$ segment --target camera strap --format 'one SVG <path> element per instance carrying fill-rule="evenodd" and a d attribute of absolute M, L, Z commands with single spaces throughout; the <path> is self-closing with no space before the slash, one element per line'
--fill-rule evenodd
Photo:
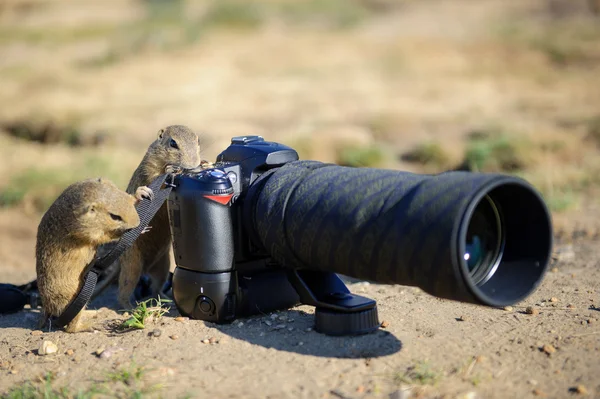
<path fill-rule="evenodd" d="M 136 209 L 140 218 L 140 224 L 135 228 L 125 233 L 120 239 L 114 248 L 107 254 L 101 258 L 94 260 L 85 275 L 83 287 L 75 299 L 71 302 L 60 316 L 51 318 L 51 323 L 60 328 L 69 324 L 85 306 L 93 295 L 99 274 L 106 268 L 113 264 L 135 241 L 145 230 L 154 216 L 166 200 L 174 186 L 173 181 L 174 176 L 170 174 L 163 174 L 156 178 L 148 187 L 152 190 L 153 194 L 151 198 L 144 198 L 137 204 Z"/>

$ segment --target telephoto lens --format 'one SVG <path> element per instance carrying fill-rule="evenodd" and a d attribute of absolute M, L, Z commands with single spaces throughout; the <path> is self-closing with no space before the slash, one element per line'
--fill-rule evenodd
<path fill-rule="evenodd" d="M 244 206 L 245 224 L 254 240 L 284 267 L 332 272 L 379 283 L 416 286 L 437 297 L 489 306 L 500 307 L 521 301 L 533 292 L 542 280 L 550 259 L 552 244 L 552 228 L 550 214 L 539 193 L 526 180 L 506 175 L 456 171 L 427 175 L 383 169 L 346 167 L 313 161 L 295 161 L 264 173 L 251 185 Z"/>

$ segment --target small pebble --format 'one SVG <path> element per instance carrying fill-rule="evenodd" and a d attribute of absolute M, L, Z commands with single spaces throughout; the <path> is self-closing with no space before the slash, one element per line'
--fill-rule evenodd
<path fill-rule="evenodd" d="M 71 356 L 74 354 L 74 350 L 72 349 L 68 349 L 65 353 L 66 355 Z"/>
<path fill-rule="evenodd" d="M 273 320 L 276 320 L 278 318 L 277 314 L 273 314 L 271 316 L 270 314 L 270 318 Z"/>
<path fill-rule="evenodd" d="M 272 322 L 268 320 L 265 320 L 264 322 L 267 326 L 271 326 L 272 324 Z"/>
<path fill-rule="evenodd" d="M 43 341 L 38 350 L 38 354 L 44 356 L 42 355 L 47 355 L 57 353 L 58 349 L 57 345 L 51 341 Z"/>
<path fill-rule="evenodd" d="M 463 315 L 461 315 L 458 319 L 458 321 L 467 321 L 468 319 L 468 317 Z"/>
<path fill-rule="evenodd" d="M 125 318 L 129 318 L 130 315 L 129 312 L 125 312 L 121 315 Z"/>
<path fill-rule="evenodd" d="M 381 322 L 381 328 L 387 328 L 389 326 L 389 322 L 385 320 Z"/>
<path fill-rule="evenodd" d="M 579 385 L 575 388 L 575 392 L 578 394 L 583 395 L 587 395 L 588 393 L 588 392 L 585 386 L 581 385 Z"/>
<path fill-rule="evenodd" d="M 100 348 L 95 351 L 95 353 L 98 357 L 99 356 L 104 352 L 105 348 L 103 347 Z"/>
<path fill-rule="evenodd" d="M 283 315 L 281 316 L 280 316 L 277 318 L 281 321 L 287 321 L 287 316 Z"/>
<path fill-rule="evenodd" d="M 35 330 L 31 332 L 31 335 L 36 336 L 42 335 L 43 333 L 43 331 L 39 330 Z"/>
<path fill-rule="evenodd" d="M 529 307 L 526 308 L 526 313 L 532 315 L 536 315 L 540 312 L 539 311 L 537 308 L 529 306 Z"/>
<path fill-rule="evenodd" d="M 557 267 L 553 267 L 551 271 L 554 273 L 557 273 L 558 272 L 558 268 Z"/>
<path fill-rule="evenodd" d="M 209 340 L 207 339 L 203 339 L 205 340 L 200 341 L 205 344 L 209 344 Z"/>
<path fill-rule="evenodd" d="M 18 374 L 19 372 L 19 370 L 14 368 L 10 370 L 10 373 L 14 375 Z"/>
<path fill-rule="evenodd" d="M 298 341 L 298 346 L 303 346 L 304 344 L 301 340 L 299 343 Z"/>
<path fill-rule="evenodd" d="M 463 396 L 462 395 L 462 399 L 476 399 L 477 397 L 477 393 L 472 391 L 467 393 Z"/>
<path fill-rule="evenodd" d="M 531 392 L 536 396 L 542 397 L 546 397 L 547 396 L 544 392 L 539 389 L 535 388 L 537 389 L 535 389 Z"/>
<path fill-rule="evenodd" d="M 592 318 L 591 318 L 587 320 L 588 324 L 592 324 L 596 322 L 596 319 Z"/>
<path fill-rule="evenodd" d="M 505 306 L 504 309 L 506 311 L 511 312 L 513 311 L 513 307 L 511 306 Z"/>
<path fill-rule="evenodd" d="M 550 302 L 558 302 L 558 298 L 554 297 L 553 296 L 550 300 Z"/>
<path fill-rule="evenodd" d="M 568 303 L 567 308 L 572 309 L 576 308 L 575 307 L 573 304 L 569 304 Z"/>
<path fill-rule="evenodd" d="M 238 328 L 241 328 L 244 324 L 244 323 L 240 321 L 237 325 Z"/>
<path fill-rule="evenodd" d="M 173 340 L 177 340 L 179 337 L 178 335 L 174 334 L 169 337 L 169 338 Z"/>
<path fill-rule="evenodd" d="M 485 361 L 486 359 L 486 357 L 482 355 L 480 355 L 476 357 L 476 363 L 481 363 Z"/>
<path fill-rule="evenodd" d="M 314 331 L 313 330 L 313 328 L 309 327 L 310 328 L 307 328 L 303 331 L 308 332 Z"/>
<path fill-rule="evenodd" d="M 551 344 L 546 344 L 542 347 L 542 351 L 549 355 L 557 351 L 556 350 Z"/>
<path fill-rule="evenodd" d="M 118 347 L 112 347 L 101 351 L 98 355 L 99 358 L 103 359 L 107 359 L 111 357 L 115 352 L 119 351 L 123 351 L 125 349 Z"/>
<path fill-rule="evenodd" d="M 359 393 L 364 393 L 365 389 L 365 387 L 361 385 L 357 387 L 356 392 Z"/>
<path fill-rule="evenodd" d="M 294 329 L 294 327 L 288 327 L 288 331 L 292 332 Z"/>
<path fill-rule="evenodd" d="M 273 329 L 276 330 L 284 329 L 286 327 L 285 324 L 280 324 L 275 326 L 274 325 Z"/>
<path fill-rule="evenodd" d="M 211 337 L 209 339 L 209 343 L 211 344 L 215 344 L 219 343 L 219 340 L 217 338 Z"/>
<path fill-rule="evenodd" d="M 180 317 L 176 317 L 174 320 L 178 322 L 183 322 L 189 319 L 186 317 L 178 316 Z"/>
<path fill-rule="evenodd" d="M 160 337 L 162 333 L 163 332 L 159 329 L 154 329 L 152 332 L 152 336 L 156 337 Z"/>

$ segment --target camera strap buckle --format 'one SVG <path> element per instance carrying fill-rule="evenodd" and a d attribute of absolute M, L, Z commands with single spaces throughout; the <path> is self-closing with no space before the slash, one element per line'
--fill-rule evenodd
<path fill-rule="evenodd" d="M 172 188 L 174 188 L 177 186 L 174 184 L 175 178 L 175 174 L 169 174 L 166 176 L 165 183 L 164 181 L 165 186 Z"/>

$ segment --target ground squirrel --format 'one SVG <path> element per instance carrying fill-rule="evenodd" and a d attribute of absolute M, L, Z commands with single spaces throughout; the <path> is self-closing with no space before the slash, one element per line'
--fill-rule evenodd
<path fill-rule="evenodd" d="M 152 191 L 147 187 L 138 187 L 134 196 L 126 193 L 109 180 L 102 178 L 93 178 L 74 183 L 67 187 L 43 215 L 37 230 L 36 253 L 36 268 L 39 293 L 42 301 L 42 310 L 39 328 L 43 327 L 51 316 L 59 316 L 77 295 L 83 286 L 85 273 L 93 260 L 99 246 L 118 239 L 127 231 L 138 226 L 140 221 L 135 205 L 144 197 L 151 197 Z M 90 331 L 91 325 L 84 314 L 91 311 L 82 310 L 64 329 L 68 332 Z"/>
<path fill-rule="evenodd" d="M 171 236 L 167 206 L 165 202 L 148 225 L 152 229 L 138 238 L 130 248 L 119 259 L 120 266 L 119 285 L 119 301 L 122 307 L 128 308 L 132 306 L 131 296 L 142 274 L 148 274 L 151 281 L 151 294 L 155 297 L 160 293 L 170 271 L 170 258 Z M 149 185 L 156 177 L 167 172 L 171 173 L 184 169 L 192 169 L 198 167 L 201 161 L 199 139 L 198 135 L 186 126 L 178 125 L 172 125 L 158 131 L 158 137 L 149 147 L 142 161 L 132 175 L 127 191 L 131 193 L 136 187 Z"/>

